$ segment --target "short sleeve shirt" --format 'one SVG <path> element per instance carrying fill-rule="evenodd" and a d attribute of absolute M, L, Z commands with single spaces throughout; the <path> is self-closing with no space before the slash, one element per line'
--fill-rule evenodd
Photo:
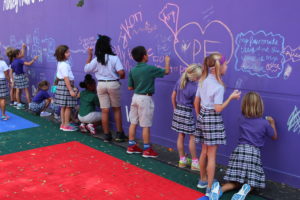
<path fill-rule="evenodd" d="M 97 109 L 95 108 L 100 106 L 100 105 L 98 97 L 96 93 L 87 90 L 80 92 L 80 101 L 79 114 L 82 118 L 83 117 L 89 114 L 91 112 L 93 112 Z"/>
<path fill-rule="evenodd" d="M 176 83 L 173 90 L 176 92 L 176 103 L 181 105 L 189 107 L 193 107 L 193 104 L 197 89 L 198 85 L 198 81 L 187 81 L 185 86 L 182 90 L 180 87 L 180 78 Z"/>
<path fill-rule="evenodd" d="M 5 61 L 1 60 L 0 61 L 0 79 L 4 79 L 5 77 L 5 76 L 4 72 L 8 70 L 9 70 L 9 68 L 6 63 Z"/>
<path fill-rule="evenodd" d="M 24 67 L 24 61 L 21 59 L 14 59 L 12 63 L 11 62 L 11 66 L 13 70 L 16 75 L 24 74 L 23 65 Z"/>
<path fill-rule="evenodd" d="M 201 83 L 199 83 L 199 84 L 196 95 L 198 97 L 200 97 L 201 101 L 201 106 L 202 106 L 207 109 L 214 109 L 214 105 L 223 103 L 224 93 L 225 91 L 224 86 L 219 83 L 216 79 L 214 75 L 210 74 L 209 74 L 205 80 Z"/>
<path fill-rule="evenodd" d="M 134 93 L 137 94 L 154 94 L 155 92 L 155 79 L 158 78 L 164 77 L 165 73 L 165 70 L 154 66 L 149 65 L 145 63 L 139 63 L 133 68 L 132 68 L 129 74 L 128 81 L 128 87 L 133 87 L 134 89 Z"/>
<path fill-rule="evenodd" d="M 38 103 L 38 104 L 42 102 L 46 99 L 50 98 L 50 96 L 47 91 L 43 90 L 40 90 L 34 97 L 32 100 L 33 102 Z"/>
<path fill-rule="evenodd" d="M 271 137 L 274 136 L 274 129 L 272 128 L 267 120 L 262 118 L 247 118 L 243 116 L 241 116 L 239 120 L 239 128 L 241 135 L 239 139 L 239 144 L 248 144 L 253 145 L 257 147 L 261 147 L 264 146 L 265 141 L 267 137 Z"/>
<path fill-rule="evenodd" d="M 71 80 L 74 80 L 74 76 L 71 69 L 71 65 L 67 62 L 65 61 L 61 61 L 63 62 L 58 62 L 57 67 L 57 78 L 61 79 L 65 79 L 63 78 L 67 77 Z"/>
<path fill-rule="evenodd" d="M 115 80 L 119 79 L 119 76 L 117 72 L 122 70 L 124 69 L 122 64 L 118 56 L 110 55 L 106 54 L 106 57 L 107 65 L 103 65 L 97 61 L 97 58 L 95 58 L 89 63 L 85 65 L 84 70 L 87 73 L 95 73 L 97 80 Z"/>

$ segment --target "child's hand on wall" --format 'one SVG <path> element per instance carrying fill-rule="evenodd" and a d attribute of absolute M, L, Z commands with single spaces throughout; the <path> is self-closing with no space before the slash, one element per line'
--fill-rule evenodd
<path fill-rule="evenodd" d="M 268 119 L 268 123 L 269 122 L 271 126 L 275 125 L 275 120 L 270 116 L 267 116 L 265 117 L 267 121 Z"/>
<path fill-rule="evenodd" d="M 239 99 L 241 94 L 241 91 L 237 90 L 234 90 L 231 94 L 229 98 L 232 99 Z"/>
<path fill-rule="evenodd" d="M 93 48 L 88 48 L 87 51 L 89 56 L 92 56 L 93 54 Z"/>

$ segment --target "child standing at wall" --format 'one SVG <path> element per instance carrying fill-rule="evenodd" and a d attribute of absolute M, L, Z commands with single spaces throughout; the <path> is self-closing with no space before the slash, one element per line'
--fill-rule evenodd
<path fill-rule="evenodd" d="M 239 130 L 241 134 L 239 139 L 239 143 L 231 155 L 226 173 L 224 179 L 229 182 L 223 185 L 221 189 L 219 183 L 215 182 L 212 187 L 211 199 L 216 200 L 225 192 L 242 187 L 241 190 L 232 197 L 233 200 L 244 200 L 249 191 L 253 188 L 265 188 L 265 175 L 262 167 L 260 150 L 264 145 L 266 139 L 270 136 L 273 140 L 277 140 L 277 132 L 274 119 L 271 117 L 262 118 L 264 110 L 263 102 L 259 94 L 254 92 L 249 92 L 244 97 L 242 101 L 242 116 L 239 121 Z"/>
<path fill-rule="evenodd" d="M 201 66 L 193 64 L 186 68 L 186 69 L 179 80 L 177 82 L 174 88 L 172 95 L 172 103 L 174 111 L 172 125 L 172 129 L 178 132 L 177 147 L 180 159 L 179 162 L 179 167 L 182 168 L 187 166 L 188 160 L 184 151 L 184 141 L 185 135 L 189 135 L 189 149 L 192 157 L 191 170 L 195 170 L 199 171 L 199 162 L 196 154 L 195 133 L 196 128 L 195 126 L 195 122 L 192 111 L 194 100 L 198 85 L 198 81 L 201 75 Z"/>
<path fill-rule="evenodd" d="M 72 72 L 71 67 L 68 61 L 69 58 L 71 54 L 70 53 L 69 47 L 65 45 L 61 45 L 56 48 L 56 50 L 54 56 L 55 56 L 58 62 L 57 67 L 57 73 L 58 83 L 55 95 L 55 101 L 54 101 L 56 105 L 61 107 L 61 121 L 60 130 L 67 131 L 74 131 L 78 130 L 74 127 L 70 125 L 70 117 L 72 108 L 76 106 L 77 105 L 77 101 L 76 97 L 77 95 L 74 90 L 74 76 Z"/>
<path fill-rule="evenodd" d="M 0 99 L 1 115 L 2 113 L 1 118 L 3 120 L 8 120 L 9 118 L 9 116 L 5 113 L 6 107 L 6 99 L 5 99 L 8 95 L 7 82 L 11 83 L 10 82 L 9 73 L 9 68 L 6 63 L 5 61 L 0 58 Z"/>
<path fill-rule="evenodd" d="M 24 89 L 26 97 L 27 102 L 28 104 L 31 102 L 29 90 L 29 80 L 27 76 L 24 71 L 23 66 L 30 66 L 37 60 L 38 56 L 35 56 L 31 61 L 27 62 L 22 60 L 21 57 L 23 59 L 26 46 L 24 43 L 22 46 L 22 50 L 17 49 L 14 51 L 14 55 L 15 57 L 11 64 L 11 67 L 13 71 L 14 75 L 14 86 L 16 89 L 16 98 L 18 103 L 17 105 L 17 109 L 24 109 L 24 104 L 21 104 L 21 97 L 20 93 L 22 89 Z"/>
<path fill-rule="evenodd" d="M 154 83 L 156 78 L 163 77 L 170 72 L 170 60 L 169 56 L 165 56 L 165 69 L 161 69 L 147 64 L 148 59 L 148 55 L 145 47 L 141 46 L 136 46 L 131 52 L 133 59 L 138 63 L 136 67 L 132 68 L 129 74 L 128 83 L 128 90 L 134 90 L 134 94 L 132 99 L 129 116 L 130 121 L 129 134 L 129 144 L 127 150 L 127 154 L 139 153 L 143 153 L 142 156 L 147 158 L 148 157 L 157 157 L 158 155 L 152 148 L 150 144 L 150 128 L 152 125 L 152 120 L 154 112 L 154 103 L 151 96 L 154 94 L 155 90 Z M 142 150 L 138 147 L 135 141 L 135 137 L 137 124 L 139 124 L 142 128 L 143 139 L 144 145 L 144 149 Z"/>
<path fill-rule="evenodd" d="M 79 129 L 80 127 L 80 131 L 84 133 L 89 131 L 92 135 L 96 134 L 95 125 L 96 124 L 100 124 L 101 122 L 101 112 L 97 112 L 95 108 L 100 106 L 99 100 L 96 91 L 96 82 L 89 73 L 85 77 L 84 81 L 80 83 L 80 87 L 87 89 L 81 92 L 80 93 L 80 104 L 78 118 L 79 119 L 81 123 Z"/>
<path fill-rule="evenodd" d="M 49 82 L 45 80 L 43 81 L 41 81 L 38 85 L 38 89 L 37 93 L 32 100 L 32 101 L 29 105 L 29 109 L 34 112 L 36 113 L 40 113 L 41 118 L 42 117 L 46 117 L 51 115 L 52 114 L 46 111 L 47 109 L 50 105 L 52 100 L 50 96 L 47 92 L 50 86 Z"/>
<path fill-rule="evenodd" d="M 224 75 L 227 69 L 226 59 L 220 53 L 213 53 L 205 58 L 203 71 L 197 91 L 195 101 L 195 108 L 197 116 L 196 133 L 197 135 L 196 142 L 201 142 L 202 147 L 199 161 L 200 163 L 200 179 L 197 186 L 199 188 L 203 188 L 207 187 L 206 192 L 206 196 L 209 196 L 215 173 L 216 161 L 216 153 L 219 144 L 226 144 L 226 139 L 225 130 L 222 117 L 220 112 L 229 104 L 232 99 L 239 99 L 240 95 L 239 91 L 235 90 L 224 103 L 223 101 L 224 91 L 224 84 L 222 80 L 222 75 Z M 201 106 L 201 112 L 200 109 L 200 104 Z"/>
<path fill-rule="evenodd" d="M 6 54 L 9 60 L 9 66 L 8 64 L 9 70 L 9 77 L 12 84 L 11 83 L 9 94 L 10 92 L 10 105 L 13 106 L 17 106 L 16 92 L 16 88 L 14 88 L 14 83 L 12 82 L 13 80 L 13 72 L 11 68 L 11 64 L 15 56 L 14 57 L 14 53 L 15 49 L 11 47 L 8 47 L 6 50 Z"/>

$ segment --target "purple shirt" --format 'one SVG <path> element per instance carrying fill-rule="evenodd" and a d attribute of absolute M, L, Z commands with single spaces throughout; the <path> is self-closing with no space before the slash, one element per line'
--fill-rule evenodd
<path fill-rule="evenodd" d="M 16 75 L 24 74 L 23 68 L 24 62 L 23 60 L 19 59 L 16 58 L 16 60 L 15 58 L 11 64 L 11 67 Z"/>
<path fill-rule="evenodd" d="M 50 96 L 47 91 L 44 90 L 40 90 L 35 96 L 32 101 L 39 104 L 40 103 L 44 101 L 46 99 L 50 98 Z"/>
<path fill-rule="evenodd" d="M 239 139 L 239 144 L 249 144 L 257 147 L 261 147 L 264 146 L 265 141 L 266 137 L 270 137 L 274 136 L 274 131 L 267 120 L 262 118 L 247 118 L 243 116 L 239 119 L 239 128 L 241 135 Z"/>
<path fill-rule="evenodd" d="M 173 90 L 176 92 L 176 103 L 181 105 L 189 107 L 193 107 L 193 104 L 197 89 L 198 85 L 198 81 L 187 81 L 186 84 L 185 88 L 181 89 L 180 88 L 180 78 L 175 85 Z"/>

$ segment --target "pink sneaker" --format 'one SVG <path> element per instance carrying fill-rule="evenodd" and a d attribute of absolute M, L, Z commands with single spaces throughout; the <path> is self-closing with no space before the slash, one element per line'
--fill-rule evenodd
<path fill-rule="evenodd" d="M 64 127 L 62 123 L 60 126 L 60 130 L 63 130 L 63 126 Z"/>
<path fill-rule="evenodd" d="M 81 123 L 79 127 L 79 128 L 82 133 L 86 133 L 89 131 L 86 129 L 86 125 L 83 123 Z"/>
<path fill-rule="evenodd" d="M 93 124 L 88 124 L 86 127 L 87 130 L 93 135 L 97 134 L 96 133 L 96 132 L 95 128 Z"/>
<path fill-rule="evenodd" d="M 1 119 L 5 121 L 9 119 L 10 117 L 9 116 L 5 114 L 6 115 L 2 115 Z"/>
<path fill-rule="evenodd" d="M 69 125 L 65 126 L 62 126 L 62 130 L 65 131 L 76 131 L 77 129 Z"/>

